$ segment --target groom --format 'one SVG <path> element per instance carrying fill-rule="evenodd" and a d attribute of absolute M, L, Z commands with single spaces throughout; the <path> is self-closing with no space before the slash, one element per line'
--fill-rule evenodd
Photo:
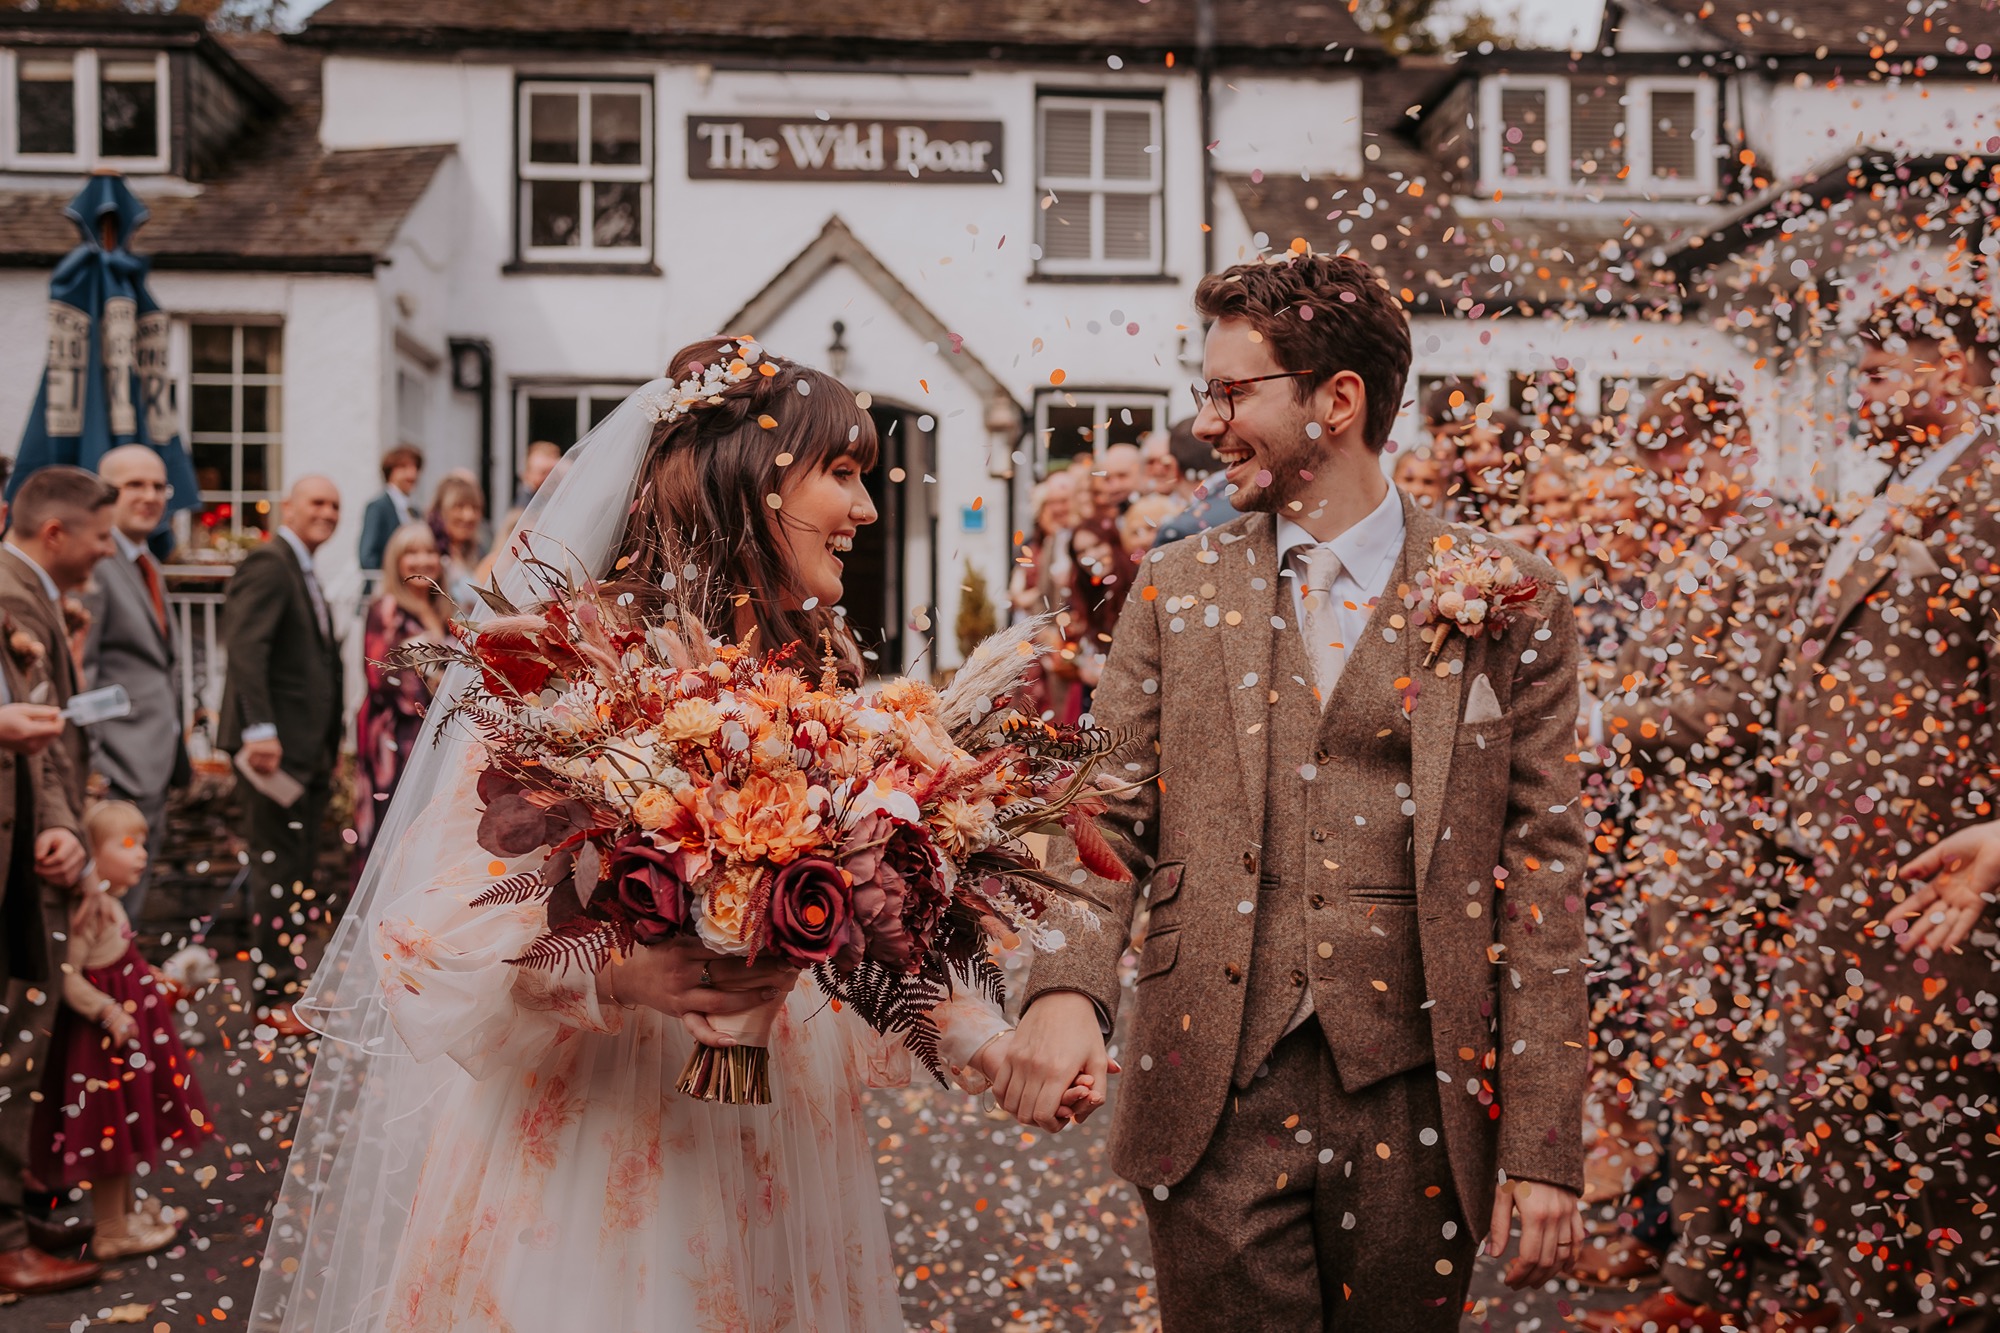
<path fill-rule="evenodd" d="M 1151 553 L 1125 606 L 1092 711 L 1099 726 L 1128 733 L 1120 776 L 1138 784 L 1113 819 L 1156 864 L 1110 1159 L 1144 1193 L 1166 1333 L 1208 1329 L 1455 1330 L 1480 1236 L 1499 1254 L 1517 1212 L 1523 1240 L 1509 1280 L 1539 1284 L 1570 1259 L 1577 1238 L 1587 1031 L 1581 874 L 1585 854 L 1574 762 L 1578 651 L 1570 607 L 1549 565 L 1478 530 L 1442 524 L 1386 484 L 1380 462 L 1412 357 L 1406 318 L 1370 269 L 1352 258 L 1305 254 L 1246 264 L 1203 280 L 1195 299 L 1209 329 L 1196 431 L 1224 461 L 1240 519 Z M 1107 905 L 1101 929 L 1072 928 L 1066 946 L 1035 960 L 1022 1023 L 995 1092 L 1023 1122 L 1059 1129 L 1061 1093 L 1084 1071 L 1102 1088 L 1136 890 L 1090 876 L 1061 843 L 1050 868 Z M 1436 651 L 1411 622 L 1422 573 L 1484 549 L 1510 555 L 1533 600 L 1494 638 L 1461 606 Z"/>

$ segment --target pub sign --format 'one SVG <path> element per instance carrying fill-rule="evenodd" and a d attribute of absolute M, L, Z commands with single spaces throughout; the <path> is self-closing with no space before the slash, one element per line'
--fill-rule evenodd
<path fill-rule="evenodd" d="M 865 181 L 955 184 L 990 184 L 999 182 L 1003 162 L 1004 124 L 998 121 L 791 118 L 766 116 L 691 116 L 688 121 L 688 172 L 692 179 L 745 179 L 779 181 Z"/>

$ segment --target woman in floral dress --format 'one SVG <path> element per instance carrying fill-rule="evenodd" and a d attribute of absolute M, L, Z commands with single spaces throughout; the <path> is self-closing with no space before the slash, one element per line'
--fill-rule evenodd
<path fill-rule="evenodd" d="M 436 681 L 426 671 L 389 665 L 394 651 L 417 641 L 443 642 L 454 607 L 439 585 L 443 567 L 429 526 L 413 522 L 394 531 L 385 547 L 383 583 L 365 619 L 363 657 L 367 685 L 357 717 L 357 757 L 355 790 L 356 868 L 363 866 L 373 845 L 375 830 L 420 735 Z"/>
<path fill-rule="evenodd" d="M 306 1102 L 251 1321 L 252 1329 L 640 1333 L 700 1330 L 874 1332 L 903 1328 L 863 1101 L 865 1088 L 908 1079 L 910 1058 L 769 957 L 750 965 L 683 938 L 616 958 L 599 971 L 538 971 L 509 964 L 548 926 L 549 903 L 473 908 L 472 898 L 518 867 L 479 849 L 478 750 L 438 716 L 425 733 L 445 738 L 403 781 L 355 909 L 302 1010 L 328 1033 Z M 635 609 L 689 594 L 691 558 L 728 592 L 708 612 L 711 632 L 742 642 L 836 646 L 846 679 L 858 677 L 858 654 L 834 606 L 842 592 L 842 556 L 875 513 L 862 481 L 878 448 L 870 418 L 838 381 L 741 343 L 692 344 L 569 457 L 521 524 L 537 555 L 553 544 L 631 596 Z M 744 1107 L 692 1100 L 674 1086 L 695 1042 L 729 1043 L 707 1020 L 790 992 L 769 1046 L 772 1104 Z M 939 1055 L 966 1087 L 980 1088 L 1011 1036 L 992 1004 L 956 996 L 933 1013 L 944 1036 Z M 741 361 L 753 372 L 690 397 L 707 367 Z M 519 596 L 527 585 L 504 555 L 495 582 Z"/>

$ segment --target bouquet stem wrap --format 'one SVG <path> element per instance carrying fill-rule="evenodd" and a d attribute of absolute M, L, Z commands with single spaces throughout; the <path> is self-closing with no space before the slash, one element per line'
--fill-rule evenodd
<path fill-rule="evenodd" d="M 721 1048 L 698 1044 L 684 1067 L 678 1087 L 682 1093 L 698 1099 L 732 1105 L 766 1105 L 771 1103 L 768 1044 L 778 1016 L 786 1002 L 784 995 L 755 1009 L 738 1014 L 706 1016 L 712 1027 L 736 1039 L 737 1045 Z"/>

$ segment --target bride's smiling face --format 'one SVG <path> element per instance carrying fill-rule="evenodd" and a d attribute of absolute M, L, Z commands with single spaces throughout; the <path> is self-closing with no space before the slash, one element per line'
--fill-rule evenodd
<path fill-rule="evenodd" d="M 860 528 L 877 521 L 877 511 L 866 489 L 861 465 L 851 456 L 839 456 L 818 467 L 794 472 L 780 488 L 781 507 L 778 514 L 778 538 L 784 567 L 792 573 L 801 602 L 812 598 L 818 607 L 831 607 L 843 597 L 844 561 Z"/>

